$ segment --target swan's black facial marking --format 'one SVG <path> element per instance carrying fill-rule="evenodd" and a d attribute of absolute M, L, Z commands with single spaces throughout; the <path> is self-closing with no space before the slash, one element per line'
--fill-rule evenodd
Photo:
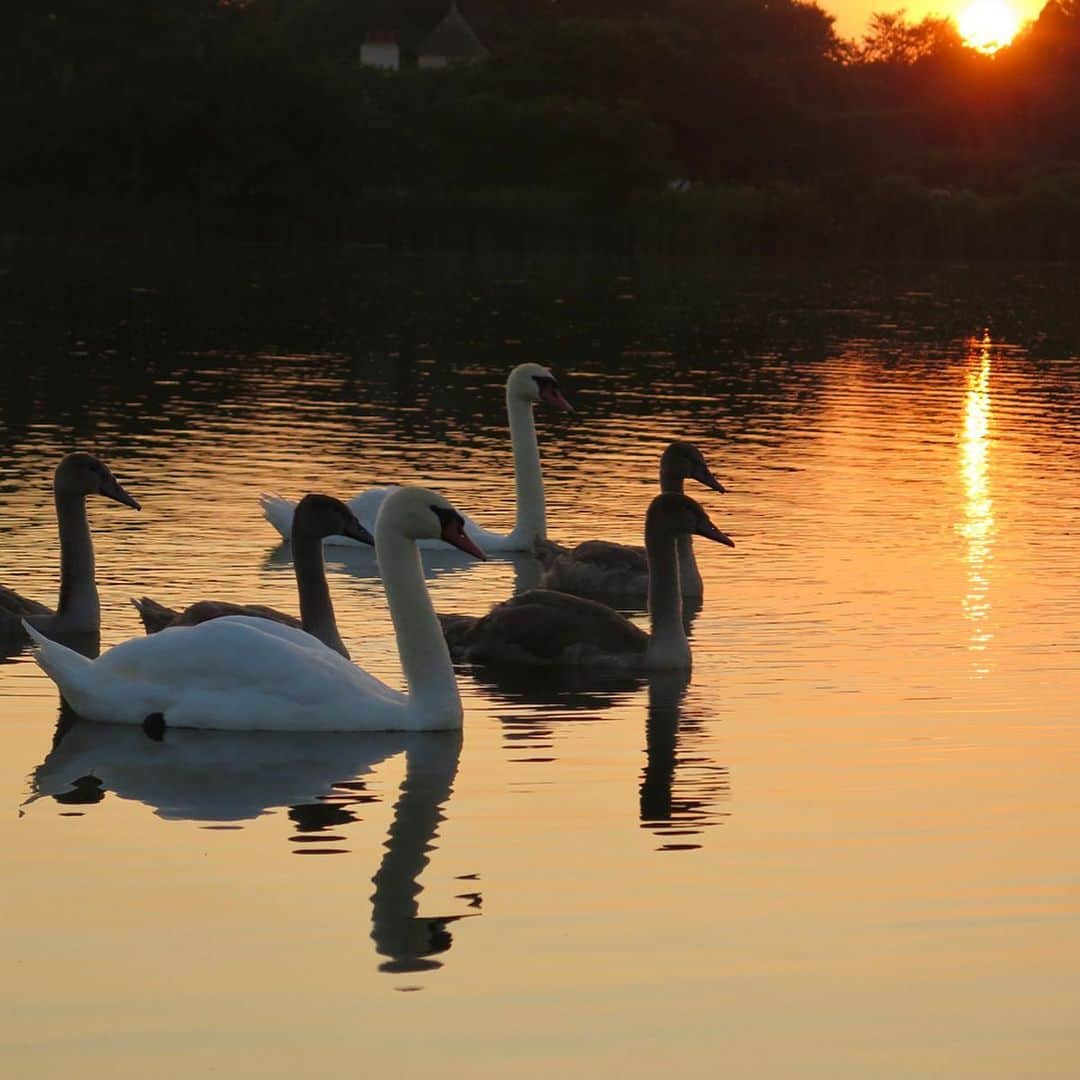
<path fill-rule="evenodd" d="M 445 532 L 448 528 L 455 529 L 464 530 L 464 518 L 457 512 L 452 509 L 433 504 L 429 507 L 439 520 L 441 531 Z"/>
<path fill-rule="evenodd" d="M 156 712 L 147 715 L 144 719 L 142 724 L 143 730 L 147 737 L 154 741 L 159 742 L 163 741 L 166 728 L 166 724 L 164 714 L 160 712 Z"/>
<path fill-rule="evenodd" d="M 433 504 L 429 507 L 440 521 L 440 535 L 442 540 L 482 560 L 486 559 L 485 555 L 467 535 L 465 531 L 465 522 L 463 517 L 453 509 Z"/>
<path fill-rule="evenodd" d="M 562 411 L 572 411 L 571 407 L 563 395 L 554 377 L 548 376 L 533 375 L 532 377 L 537 385 L 538 396 L 539 400 Z"/>

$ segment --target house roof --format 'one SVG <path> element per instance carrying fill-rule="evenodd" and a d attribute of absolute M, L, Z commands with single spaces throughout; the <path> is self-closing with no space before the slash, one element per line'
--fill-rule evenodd
<path fill-rule="evenodd" d="M 427 38 L 422 41 L 417 49 L 417 56 L 441 56 L 450 59 L 474 59 L 486 56 L 488 52 L 458 8 L 456 2 L 452 2 L 448 12 Z"/>

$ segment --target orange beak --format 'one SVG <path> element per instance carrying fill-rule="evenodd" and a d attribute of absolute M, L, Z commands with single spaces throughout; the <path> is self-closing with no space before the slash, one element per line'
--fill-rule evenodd
<path fill-rule="evenodd" d="M 457 521 L 448 521 L 443 527 L 441 536 L 444 541 L 459 549 L 464 551 L 481 560 L 486 561 L 486 555 L 467 535 L 461 523 Z"/>
<path fill-rule="evenodd" d="M 561 411 L 573 412 L 574 411 L 557 386 L 551 383 L 545 383 L 541 390 L 541 399 L 547 404 Z"/>

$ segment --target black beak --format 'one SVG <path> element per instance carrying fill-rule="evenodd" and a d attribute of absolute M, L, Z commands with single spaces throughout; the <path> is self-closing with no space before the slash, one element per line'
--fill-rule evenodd
<path fill-rule="evenodd" d="M 707 538 L 733 548 L 735 547 L 735 543 L 731 537 L 714 526 L 710 521 L 702 524 L 699 528 L 695 530 L 696 534 Z"/>
<path fill-rule="evenodd" d="M 122 486 L 111 475 L 103 480 L 100 490 L 102 495 L 136 510 L 142 510 L 139 502 L 126 492 Z"/>
<path fill-rule="evenodd" d="M 367 545 L 374 546 L 375 542 L 371 533 L 354 518 L 348 522 L 342 535 Z"/>
<path fill-rule="evenodd" d="M 699 469 L 694 478 L 703 485 L 719 493 L 725 493 L 726 489 L 715 477 L 711 472 L 708 467 L 702 464 Z"/>

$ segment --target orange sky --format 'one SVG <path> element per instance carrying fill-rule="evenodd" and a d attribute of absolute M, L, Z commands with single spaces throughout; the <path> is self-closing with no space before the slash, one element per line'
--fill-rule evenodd
<path fill-rule="evenodd" d="M 906 9 L 908 18 L 913 21 L 918 21 L 928 14 L 945 15 L 955 18 L 967 7 L 971 0 L 871 0 L 819 0 L 820 7 L 836 17 L 836 30 L 842 36 L 848 38 L 861 38 L 870 15 L 877 11 L 894 11 L 900 8 Z M 1009 0 L 1024 22 L 1036 17 L 1046 0 Z"/>

